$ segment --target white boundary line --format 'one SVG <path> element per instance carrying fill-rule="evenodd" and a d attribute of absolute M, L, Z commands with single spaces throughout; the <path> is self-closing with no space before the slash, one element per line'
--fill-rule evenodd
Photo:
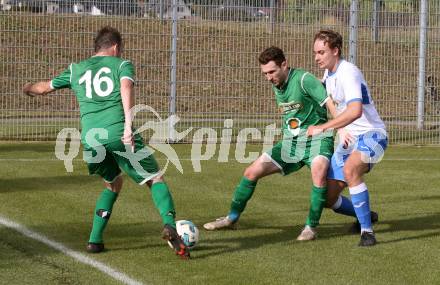
<path fill-rule="evenodd" d="M 125 284 L 134 285 L 139 285 L 144 284 L 133 279 L 126 275 L 108 266 L 101 262 L 92 259 L 83 254 L 68 248 L 62 244 L 51 240 L 43 235 L 37 233 L 28 229 L 27 228 L 4 217 L 0 215 L 0 224 L 6 227 L 14 230 L 28 237 L 38 241 L 67 255 L 84 264 L 89 265 L 97 269 L 115 279 Z"/>

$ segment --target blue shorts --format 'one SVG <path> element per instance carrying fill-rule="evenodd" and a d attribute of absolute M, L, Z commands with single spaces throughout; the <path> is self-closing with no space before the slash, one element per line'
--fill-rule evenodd
<path fill-rule="evenodd" d="M 338 145 L 333 155 L 332 156 L 330 166 L 328 172 L 327 178 L 336 180 L 345 181 L 343 169 L 345 162 L 353 151 L 358 151 L 365 154 L 361 157 L 367 161 L 363 161 L 369 164 L 369 172 L 374 164 L 379 162 L 382 158 L 386 149 L 388 144 L 388 140 L 386 134 L 382 131 L 378 131 L 374 130 L 360 135 L 355 137 L 355 142 L 347 147 L 346 148 L 341 144 Z"/>

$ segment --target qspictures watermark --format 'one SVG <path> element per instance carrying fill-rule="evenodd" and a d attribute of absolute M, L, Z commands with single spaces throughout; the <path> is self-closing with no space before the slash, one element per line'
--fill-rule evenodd
<path fill-rule="evenodd" d="M 204 127 L 197 129 L 190 127 L 179 133 L 175 127 L 180 120 L 179 116 L 173 115 L 164 120 L 151 106 L 139 104 L 132 108 L 132 122 L 138 113 L 144 111 L 150 112 L 158 119 L 153 121 L 147 121 L 135 131 L 133 135 L 140 134 L 148 130 L 153 132 L 144 148 L 135 151 L 127 144 L 124 151 L 114 153 L 127 159 L 142 178 L 153 175 L 144 170 L 139 162 L 158 151 L 166 157 L 166 162 L 161 172 L 165 172 L 170 163 L 174 165 L 179 172 L 183 173 L 183 168 L 178 154 L 168 140 L 171 136 L 173 142 L 179 142 L 186 138 L 192 132 L 191 156 L 190 158 L 194 172 L 202 172 L 201 162 L 210 160 L 218 153 L 217 160 L 220 164 L 229 162 L 232 142 L 236 141 L 234 156 L 236 162 L 248 164 L 260 157 L 260 152 L 246 152 L 248 141 L 262 140 L 262 153 L 270 151 L 277 136 L 282 135 L 282 159 L 288 163 L 294 163 L 300 161 L 304 157 L 308 144 L 311 157 L 319 154 L 320 144 L 324 137 L 333 137 L 333 131 L 328 131 L 311 138 L 306 138 L 306 130 L 290 124 L 284 132 L 273 123 L 265 126 L 263 132 L 256 128 L 244 128 L 239 130 L 233 141 L 233 128 L 234 124 L 232 119 L 224 119 L 223 127 L 220 131 L 220 137 L 217 129 Z M 77 128 L 64 128 L 57 135 L 55 150 L 56 157 L 63 161 L 67 172 L 73 172 L 73 160 L 79 155 L 81 134 Z M 103 128 L 91 128 L 83 137 L 84 142 L 94 150 L 83 150 L 83 160 L 89 163 L 100 163 L 105 159 L 106 150 L 101 141 L 108 140 L 108 131 Z M 374 156 L 365 156 L 366 163 L 378 163 L 382 158 L 385 150 L 377 141 L 377 137 L 386 138 L 386 134 L 379 131 L 379 134 L 365 134 L 363 140 L 364 146 L 374 150 Z M 357 146 L 352 146 L 343 152 L 344 155 Z M 295 149 L 291 152 L 293 140 L 296 142 Z M 299 129 L 289 129 L 295 127 Z"/>

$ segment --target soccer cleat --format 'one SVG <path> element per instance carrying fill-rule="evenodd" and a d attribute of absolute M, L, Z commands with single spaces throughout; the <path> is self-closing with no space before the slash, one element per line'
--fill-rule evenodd
<path fill-rule="evenodd" d="M 236 229 L 237 225 L 237 223 L 229 219 L 229 217 L 225 216 L 227 217 L 221 217 L 212 222 L 207 223 L 203 225 L 204 228 L 209 231 L 224 229 Z"/>
<path fill-rule="evenodd" d="M 163 239 L 167 241 L 170 247 L 174 249 L 175 253 L 181 257 L 183 259 L 188 259 L 190 258 L 190 254 L 189 249 L 184 243 L 178 234 L 175 228 L 167 224 L 166 224 L 163 229 L 162 236 Z"/>
<path fill-rule="evenodd" d="M 358 220 L 355 221 L 350 228 L 349 232 L 356 234 L 359 234 L 361 231 L 361 226 Z M 372 224 L 378 222 L 378 213 L 373 211 L 371 211 L 371 220 Z"/>
<path fill-rule="evenodd" d="M 93 243 L 89 242 L 86 249 L 88 253 L 99 253 L 103 251 L 104 251 L 104 244 L 102 243 Z"/>
<path fill-rule="evenodd" d="M 362 232 L 360 241 L 358 245 L 361 246 L 373 246 L 377 243 L 376 240 L 375 236 L 373 232 L 369 232 L 365 231 L 366 232 Z"/>
<path fill-rule="evenodd" d="M 315 240 L 317 236 L 317 233 L 315 229 L 309 226 L 306 226 L 302 231 L 298 237 L 297 238 L 298 241 L 306 241 Z"/>

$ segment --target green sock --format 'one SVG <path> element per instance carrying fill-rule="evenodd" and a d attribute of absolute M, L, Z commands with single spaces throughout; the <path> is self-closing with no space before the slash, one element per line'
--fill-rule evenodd
<path fill-rule="evenodd" d="M 111 214 L 113 206 L 117 198 L 118 194 L 108 189 L 104 189 L 100 195 L 96 203 L 94 214 L 92 230 L 90 235 L 89 242 L 94 243 L 102 243 L 103 241 L 102 235 L 105 228 L 107 224 Z"/>
<path fill-rule="evenodd" d="M 159 183 L 154 183 L 151 187 L 153 201 L 157 209 L 158 209 L 164 225 L 168 224 L 176 228 L 175 219 L 175 214 L 176 216 L 173 200 L 167 185 L 163 182 L 157 182 Z"/>
<path fill-rule="evenodd" d="M 238 186 L 237 186 L 233 195 L 231 206 L 231 213 L 235 213 L 239 214 L 243 212 L 245 208 L 248 201 L 249 201 L 253 194 L 257 183 L 257 181 L 252 181 L 243 176 Z"/>
<path fill-rule="evenodd" d="M 320 218 L 324 207 L 326 202 L 327 187 L 320 187 L 312 186 L 312 189 L 310 199 L 310 207 L 309 214 L 307 218 L 306 225 L 310 226 L 311 227 L 316 227 L 319 223 Z"/>

